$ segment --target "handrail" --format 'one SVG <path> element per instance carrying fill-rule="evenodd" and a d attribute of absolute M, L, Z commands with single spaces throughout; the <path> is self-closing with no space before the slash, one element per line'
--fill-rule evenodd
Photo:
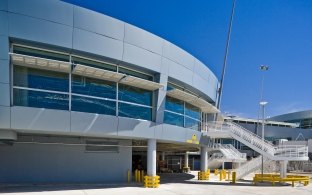
<path fill-rule="evenodd" d="M 236 170 L 237 175 L 237 179 L 239 179 L 243 177 L 253 171 L 254 171 L 260 167 L 262 163 L 262 159 L 261 156 L 259 156 L 249 161 L 241 166 L 237 169 Z M 264 158 L 264 162 L 268 161 L 268 158 Z"/>
<path fill-rule="evenodd" d="M 224 159 L 241 160 L 246 160 L 246 153 L 242 153 L 237 150 L 232 144 L 212 144 L 214 145 L 210 145 L 210 147 L 215 148 L 220 150 L 224 156 Z"/>
<path fill-rule="evenodd" d="M 250 148 L 256 149 L 261 153 L 266 154 L 268 157 L 273 158 L 274 156 L 279 157 L 307 157 L 308 155 L 308 148 L 305 146 L 283 145 L 279 146 L 275 146 L 271 143 L 266 140 L 262 140 L 262 138 L 241 126 L 237 124 L 230 122 L 212 122 L 203 124 L 205 127 L 201 129 L 204 132 L 216 131 L 217 132 L 226 132 L 230 133 L 231 136 L 239 141 L 243 141 L 248 144 L 250 144 L 246 146 L 252 147 Z"/>

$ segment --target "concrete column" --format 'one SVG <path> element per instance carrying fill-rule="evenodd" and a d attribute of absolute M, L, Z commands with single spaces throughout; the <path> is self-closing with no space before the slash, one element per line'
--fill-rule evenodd
<path fill-rule="evenodd" d="M 288 161 L 284 160 L 286 161 L 280 161 L 280 176 L 281 178 L 285 178 L 287 175 L 287 167 Z"/>
<path fill-rule="evenodd" d="M 202 146 L 201 149 L 201 160 L 200 158 L 201 162 L 201 170 L 202 172 L 206 172 L 207 170 L 208 159 L 208 155 L 207 150 L 208 148 L 204 146 Z"/>
<path fill-rule="evenodd" d="M 163 151 L 161 155 L 161 160 L 164 161 L 165 161 L 165 152 Z"/>
<path fill-rule="evenodd" d="M 185 154 L 185 158 L 184 161 L 185 159 L 184 163 L 185 161 L 184 167 L 189 167 L 189 157 L 188 150 Z"/>
<path fill-rule="evenodd" d="M 224 162 L 222 162 L 222 169 L 224 169 Z"/>
<path fill-rule="evenodd" d="M 150 176 L 156 176 L 156 139 L 149 139 L 147 143 L 148 148 L 147 149 L 147 175 Z"/>

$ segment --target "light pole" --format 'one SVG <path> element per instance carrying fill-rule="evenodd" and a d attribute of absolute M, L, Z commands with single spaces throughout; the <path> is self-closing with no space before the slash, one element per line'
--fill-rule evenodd
<path fill-rule="evenodd" d="M 263 73 L 262 75 L 261 86 L 260 99 L 260 103 L 258 113 L 257 134 L 258 132 L 258 128 L 260 119 L 259 115 L 260 113 L 260 109 L 262 106 L 262 132 L 261 136 L 262 140 L 262 150 L 264 150 L 264 134 L 265 112 L 265 105 L 269 102 L 263 101 L 263 97 L 264 79 L 264 72 L 268 70 L 269 68 L 269 66 L 265 65 L 260 65 L 260 69 Z M 263 179 L 264 165 L 264 159 L 262 154 L 261 175 Z"/>
<path fill-rule="evenodd" d="M 268 102 L 264 101 L 262 101 L 261 100 L 260 105 L 262 108 L 262 137 L 261 135 L 262 139 L 262 150 L 264 150 L 264 133 L 265 117 L 265 104 L 266 106 Z M 262 178 L 263 179 L 264 166 L 264 162 L 263 155 L 262 156 L 262 166 L 261 170 Z"/>
<path fill-rule="evenodd" d="M 232 4 L 232 8 L 231 12 L 230 21 L 229 23 L 227 37 L 225 51 L 223 62 L 222 72 L 219 89 L 218 88 L 217 95 L 218 93 L 217 98 L 216 106 L 219 110 L 220 109 L 221 103 L 221 99 L 223 88 L 223 86 L 225 74 L 227 63 L 227 59 L 228 55 L 229 47 L 231 36 L 233 20 L 235 11 L 236 1 L 237 0 L 233 0 Z M 218 114 L 215 115 L 215 120 L 217 120 L 217 118 Z"/>

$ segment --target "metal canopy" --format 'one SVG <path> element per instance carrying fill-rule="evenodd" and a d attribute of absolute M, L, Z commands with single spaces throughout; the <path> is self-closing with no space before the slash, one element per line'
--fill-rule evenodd
<path fill-rule="evenodd" d="M 111 81 L 116 82 L 120 81 L 124 76 L 125 78 L 125 74 L 123 74 L 115 72 L 97 68 L 83 65 L 78 64 L 74 66 L 73 73 L 74 74 L 88 77 L 101 79 Z"/>
<path fill-rule="evenodd" d="M 66 62 L 49 59 L 36 57 L 32 56 L 25 55 L 13 53 L 10 53 L 11 57 L 12 60 L 15 65 L 17 65 L 34 68 L 48 70 L 56 71 L 60 72 L 64 72 L 69 73 L 71 68 L 71 64 L 70 62 Z"/>
<path fill-rule="evenodd" d="M 217 108 L 205 100 L 194 95 L 178 89 L 174 89 L 167 91 L 167 95 L 174 98 L 185 101 L 186 102 L 200 108 L 204 113 L 216 113 L 220 112 Z"/>
<path fill-rule="evenodd" d="M 155 82 L 150 81 L 143 79 L 128 75 L 119 82 L 126 85 L 128 85 L 144 89 L 153 91 L 158 89 L 164 86 L 160 84 Z"/>

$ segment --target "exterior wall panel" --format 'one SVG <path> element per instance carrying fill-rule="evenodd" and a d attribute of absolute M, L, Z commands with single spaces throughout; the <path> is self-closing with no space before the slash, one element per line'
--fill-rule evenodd
<path fill-rule="evenodd" d="M 2 106 L 0 106 L 0 129 L 9 129 L 10 127 L 10 107 Z"/>
<path fill-rule="evenodd" d="M 10 85 L 6 83 L 0 83 L 0 105 L 3 106 L 10 106 Z"/>
<path fill-rule="evenodd" d="M 85 152 L 85 146 L 42 145 L 30 144 L 15 144 L 12 146 L 4 146 L 0 147 L 0 154 L 6 157 L 0 161 L 0 183 L 36 183 L 40 182 L 49 183 L 61 183 L 74 182 L 78 183 L 87 181 L 91 183 L 109 182 L 113 183 L 120 182 L 126 182 L 127 174 L 127 170 L 131 170 L 132 158 L 132 151 L 131 147 L 119 147 L 119 153 L 103 153 L 99 152 L 95 153 L 89 152 Z M 121 141 L 119 145 L 131 145 L 131 141 Z"/>
<path fill-rule="evenodd" d="M 193 72 L 190 70 L 179 64 L 172 61 L 171 60 L 169 67 L 168 76 L 169 76 L 178 80 L 185 82 L 187 84 L 192 85 L 193 76 Z"/>
<path fill-rule="evenodd" d="M 118 136 L 136 137 L 145 138 L 154 138 L 155 130 L 155 125 L 153 122 L 140 120 L 131 119 L 129 118 L 119 117 L 118 132 Z"/>
<path fill-rule="evenodd" d="M 159 139 L 166 140 L 170 141 L 173 140 L 184 143 L 186 142 L 186 137 L 188 129 L 182 127 L 166 124 L 162 124 L 163 128 L 161 138 Z"/>
<path fill-rule="evenodd" d="M 8 13 L 4 11 L 0 11 L 0 35 L 6 35 L 7 37 L 8 33 Z"/>
<path fill-rule="evenodd" d="M 88 135 L 101 136 L 109 136 L 113 135 L 117 136 L 117 134 L 118 118 L 114 116 L 104 115 L 94 114 L 90 113 L 74 112 L 72 110 L 71 115 L 71 132 L 76 133 Z"/>
<path fill-rule="evenodd" d="M 124 50 L 123 61 L 126 62 L 133 64 L 135 64 L 157 72 L 160 72 L 161 60 L 161 56 L 157 54 L 151 52 L 141 48 L 125 43 L 124 44 Z"/>
<path fill-rule="evenodd" d="M 15 38 L 44 43 L 48 44 L 55 45 L 67 48 L 72 48 L 72 27 L 44 20 L 16 14 L 9 13 L 9 36 Z"/>
<path fill-rule="evenodd" d="M 44 132 L 48 132 L 57 133 L 55 132 L 64 133 L 70 133 L 70 115 L 69 111 L 53 110 L 41 108 L 19 107 L 15 106 L 11 108 L 11 128 L 18 130 L 25 130 L 31 132 L 35 131 L 43 133 Z"/>
<path fill-rule="evenodd" d="M 118 20 L 102 14 L 76 6 L 74 8 L 74 27 L 86 30 L 92 32 L 119 40 L 123 40 L 124 36 L 124 22 Z"/>
<path fill-rule="evenodd" d="M 129 24 L 125 24 L 125 36 L 124 40 L 125 42 L 139 47 L 158 54 L 162 56 L 163 39 L 155 35 L 143 30 L 139 28 Z"/>
<path fill-rule="evenodd" d="M 0 10 L 7 11 L 8 9 L 8 0 L 0 0 Z"/>
<path fill-rule="evenodd" d="M 0 36 L 0 59 L 3 59 L 1 60 L 5 59 L 5 60 L 9 59 L 9 41 L 7 36 Z"/>
<path fill-rule="evenodd" d="M 19 14 L 29 16 L 36 18 L 50 21 L 71 26 L 73 25 L 73 5 L 60 1 L 54 1 L 56 0 L 51 1 L 33 0 L 28 0 L 24 1 L 18 0 L 9 0 L 8 3 L 8 11 L 10 12 Z"/>
<path fill-rule="evenodd" d="M 194 70 L 194 57 L 180 48 L 167 41 L 164 41 L 163 52 L 163 56 L 171 60 L 180 64 L 192 71 Z"/>
<path fill-rule="evenodd" d="M 9 60 L 0 60 L 0 83 L 4 83 L 9 84 L 10 80 L 9 82 Z M 6 95 L 10 95 L 8 94 L 1 94 L 2 96 Z"/>
<path fill-rule="evenodd" d="M 122 58 L 123 46 L 123 42 L 121 41 L 97 34 L 83 30 L 75 28 L 74 27 L 73 42 L 73 49 L 82 51 L 107 57 L 119 60 L 123 59 Z"/>
<path fill-rule="evenodd" d="M 199 61 L 200 60 L 195 59 L 194 69 L 194 73 L 198 75 L 207 81 L 209 80 L 211 72 L 206 66 L 206 65 Z"/>

